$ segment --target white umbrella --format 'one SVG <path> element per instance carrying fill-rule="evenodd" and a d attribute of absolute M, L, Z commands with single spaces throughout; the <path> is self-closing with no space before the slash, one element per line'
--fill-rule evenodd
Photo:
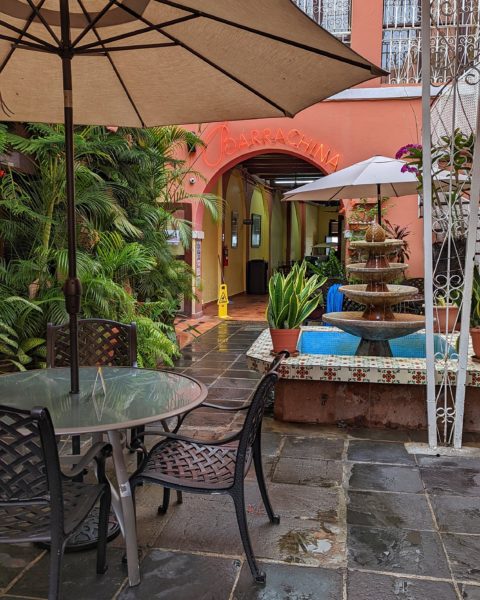
<path fill-rule="evenodd" d="M 377 196 L 378 216 L 378 223 L 381 224 L 381 197 L 404 196 L 418 193 L 419 183 L 415 173 L 405 169 L 406 162 L 389 157 L 375 156 L 369 159 L 362 161 L 310 183 L 290 191 L 285 194 L 283 199 L 287 201 L 327 201 L 336 199 L 355 198 L 365 198 Z"/>
<path fill-rule="evenodd" d="M 76 271 L 75 204 L 73 146 L 73 123 L 132 126 L 131 127 L 293 115 L 304 108 L 349 87 L 383 74 L 381 70 L 346 46 L 311 20 L 289 0 L 131 0 L 0 0 L 0 119 L 14 121 L 65 122 L 69 275 L 64 288 L 70 321 L 70 339 L 72 392 L 78 393 L 77 315 L 79 311 L 81 290 Z"/>

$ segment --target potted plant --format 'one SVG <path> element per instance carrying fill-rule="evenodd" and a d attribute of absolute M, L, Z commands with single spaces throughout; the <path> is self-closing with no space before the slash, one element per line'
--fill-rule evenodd
<path fill-rule="evenodd" d="M 434 315 L 436 319 L 435 328 L 435 332 L 440 333 L 450 333 L 456 330 L 458 321 L 458 317 L 460 309 L 454 298 L 447 299 L 442 295 L 438 295 L 436 298 L 436 303 L 434 307 Z"/>
<path fill-rule="evenodd" d="M 295 264 L 286 276 L 277 271 L 269 280 L 269 300 L 267 310 L 267 319 L 269 324 L 274 353 L 287 350 L 291 353 L 296 352 L 297 345 L 300 332 L 300 326 L 311 314 L 317 307 L 321 299 L 321 294 L 317 292 L 326 279 L 317 274 L 306 277 L 307 264 L 304 260 L 301 264 Z"/>
<path fill-rule="evenodd" d="M 470 324 L 470 334 L 472 342 L 474 354 L 475 358 L 480 358 L 480 273 L 478 267 L 475 265 L 474 272 L 471 303 Z"/>

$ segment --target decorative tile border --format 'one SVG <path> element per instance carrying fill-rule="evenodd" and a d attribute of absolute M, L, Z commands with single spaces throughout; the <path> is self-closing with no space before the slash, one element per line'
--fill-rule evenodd
<path fill-rule="evenodd" d="M 279 369 L 280 376 L 285 379 L 377 383 L 426 385 L 426 359 L 370 357 L 302 354 L 295 357 L 291 357 L 284 361 Z M 269 330 L 265 329 L 260 335 L 247 352 L 247 359 L 249 368 L 258 372 L 266 372 L 272 360 L 272 344 Z M 467 386 L 480 387 L 480 364 L 469 359 L 467 375 Z M 453 359 L 447 362 L 448 376 L 453 384 L 456 379 L 457 361 Z M 341 331 L 333 327 L 304 327 L 303 330 L 320 331 Z M 443 376 L 443 365 L 438 364 L 437 369 L 437 382 L 441 383 Z M 452 334 L 450 343 L 455 343 L 458 334 Z M 469 355 L 473 354 L 473 350 L 470 346 Z"/>

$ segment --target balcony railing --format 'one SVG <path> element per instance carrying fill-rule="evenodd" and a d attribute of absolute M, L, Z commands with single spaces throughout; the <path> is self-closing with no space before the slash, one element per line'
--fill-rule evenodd
<path fill-rule="evenodd" d="M 479 41 L 479 0 L 433 0 L 431 12 L 432 23 L 431 38 L 432 84 L 441 84 L 458 77 L 470 68 L 477 58 Z M 382 56 L 382 67 L 391 73 L 385 81 L 391 84 L 413 84 L 421 82 L 421 0 L 384 0 L 384 14 Z"/>
<path fill-rule="evenodd" d="M 294 0 L 298 7 L 317 23 L 337 37 L 343 42 L 349 45 L 351 40 L 351 0 Z"/>

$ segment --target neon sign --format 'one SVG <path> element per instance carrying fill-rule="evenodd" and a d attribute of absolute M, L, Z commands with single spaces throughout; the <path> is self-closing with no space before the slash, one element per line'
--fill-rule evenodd
<path fill-rule="evenodd" d="M 231 134 L 227 124 L 223 123 L 212 128 L 203 139 L 207 147 L 202 149 L 202 159 L 207 167 L 216 168 L 227 158 L 243 152 L 263 147 L 285 149 L 293 149 L 311 159 L 330 168 L 337 169 L 340 157 L 339 153 L 335 153 L 330 147 L 306 135 L 300 130 L 295 128 L 287 129 L 279 127 L 262 128 L 247 130 L 235 136 Z"/>

